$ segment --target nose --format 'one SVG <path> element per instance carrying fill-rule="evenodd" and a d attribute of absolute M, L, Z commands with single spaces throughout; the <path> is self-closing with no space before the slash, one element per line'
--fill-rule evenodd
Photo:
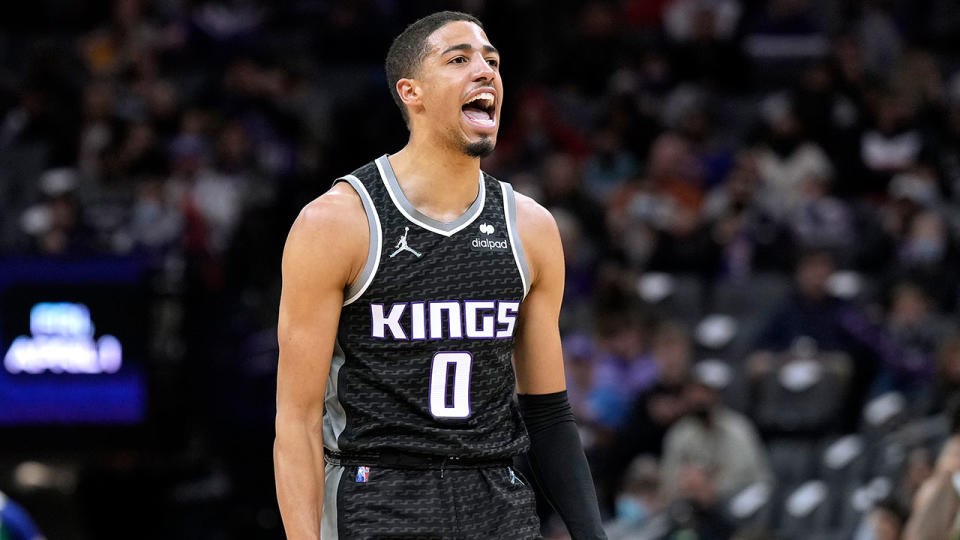
<path fill-rule="evenodd" d="M 479 52 L 473 56 L 473 63 L 475 66 L 472 81 L 493 81 L 495 74 L 495 72 L 484 57 Z"/>

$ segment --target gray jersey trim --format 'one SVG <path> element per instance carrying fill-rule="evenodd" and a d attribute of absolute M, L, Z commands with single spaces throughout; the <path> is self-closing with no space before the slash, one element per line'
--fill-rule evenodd
<path fill-rule="evenodd" d="M 516 205 L 514 192 L 510 184 L 500 181 L 501 189 L 503 194 L 505 218 L 511 242 L 511 247 L 516 264 L 520 273 L 524 291 L 524 299 L 529 291 L 531 280 L 526 258 L 524 252 L 517 225 L 516 216 Z"/>
<path fill-rule="evenodd" d="M 339 540 L 338 527 L 338 516 L 337 501 L 340 482 L 345 470 L 344 466 L 336 466 L 329 463 L 325 465 L 324 478 L 324 502 L 322 510 L 321 527 L 321 538 L 324 540 Z"/>
<path fill-rule="evenodd" d="M 339 450 L 339 438 L 346 426 L 346 416 L 345 411 L 339 399 L 339 372 L 345 362 L 345 354 L 338 341 L 335 341 L 334 348 L 324 400 L 324 413 L 322 419 L 322 434 L 324 447 L 333 450 Z"/>
<path fill-rule="evenodd" d="M 372 282 L 378 268 L 381 256 L 382 244 L 382 231 L 378 213 L 368 192 L 359 179 L 352 175 L 347 175 L 336 180 L 348 182 L 359 195 L 366 213 L 370 234 L 368 253 L 364 268 L 354 284 L 345 292 L 343 306 L 349 305 L 360 297 Z"/>
<path fill-rule="evenodd" d="M 478 183 L 479 187 L 478 196 L 467 210 L 458 218 L 450 222 L 443 222 L 429 217 L 417 210 L 408 200 L 400 187 L 387 155 L 379 157 L 375 162 L 391 199 L 400 212 L 410 221 L 425 229 L 448 237 L 461 230 L 471 223 L 482 213 L 485 199 L 485 183 L 482 170 L 479 174 Z"/>

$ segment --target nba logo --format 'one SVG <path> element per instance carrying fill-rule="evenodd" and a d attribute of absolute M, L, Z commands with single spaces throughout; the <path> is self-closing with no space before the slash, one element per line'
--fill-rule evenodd
<path fill-rule="evenodd" d="M 510 479 L 511 484 L 516 485 L 524 485 L 523 481 L 518 477 L 512 468 L 508 467 L 508 471 L 510 476 L 509 481 Z"/>
<path fill-rule="evenodd" d="M 366 466 L 360 466 L 357 468 L 356 481 L 358 483 L 364 483 L 368 481 L 369 474 L 370 472 L 370 468 Z"/>

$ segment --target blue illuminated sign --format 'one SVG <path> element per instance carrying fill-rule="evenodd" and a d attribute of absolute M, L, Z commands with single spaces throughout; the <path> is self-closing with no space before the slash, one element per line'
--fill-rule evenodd
<path fill-rule="evenodd" d="M 9 434 L 3 430 L 10 428 L 64 425 L 133 426 L 147 421 L 148 399 L 147 373 L 144 367 L 148 301 L 145 294 L 144 261 L 134 258 L 57 259 L 0 259 L 0 440 Z"/>
<path fill-rule="evenodd" d="M 36 374 L 43 372 L 101 374 L 117 372 L 122 365 L 122 345 L 115 336 L 107 334 L 94 339 L 95 328 L 88 307 L 80 303 L 57 302 L 59 303 L 44 302 L 35 304 L 30 313 L 30 327 L 32 336 L 17 336 L 4 356 L 4 367 L 11 374 L 27 373 Z"/>

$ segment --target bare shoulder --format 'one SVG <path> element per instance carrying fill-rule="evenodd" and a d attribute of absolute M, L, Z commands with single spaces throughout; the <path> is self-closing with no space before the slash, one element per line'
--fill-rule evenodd
<path fill-rule="evenodd" d="M 529 229 L 535 233 L 546 233 L 557 229 L 555 220 L 550 212 L 531 197 L 515 192 L 517 211 L 518 226 L 523 234 L 525 229 Z"/>
<path fill-rule="evenodd" d="M 303 208 L 294 223 L 294 229 L 299 227 L 309 231 L 321 231 L 333 226 L 340 228 L 362 230 L 365 226 L 365 214 L 360 197 L 352 187 L 345 182 L 338 182 L 322 195 L 313 200 Z"/>
<path fill-rule="evenodd" d="M 562 267 L 563 263 L 563 254 L 558 227 L 554 218 L 549 211 L 532 198 L 522 194 L 515 193 L 518 232 L 535 281 L 538 275 L 549 267 L 558 265 Z"/>
<path fill-rule="evenodd" d="M 359 196 L 351 186 L 344 182 L 338 182 L 325 193 L 307 204 L 300 212 L 292 226 L 284 248 L 283 265 L 286 272 L 300 266 L 324 269 L 324 273 L 344 279 L 346 284 L 359 274 L 365 262 L 369 240 L 369 230 L 365 211 Z"/>

